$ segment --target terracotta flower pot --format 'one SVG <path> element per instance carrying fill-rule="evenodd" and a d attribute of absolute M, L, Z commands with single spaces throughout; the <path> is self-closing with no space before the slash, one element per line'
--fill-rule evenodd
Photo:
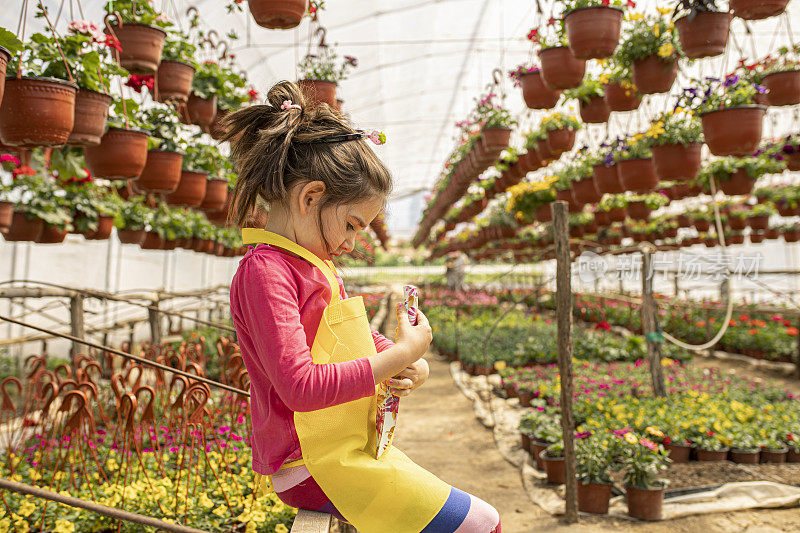
<path fill-rule="evenodd" d="M 558 156 L 552 152 L 548 143 L 547 139 L 542 139 L 537 141 L 537 145 L 536 150 L 537 154 L 541 161 L 545 162 L 547 164 L 556 160 Z"/>
<path fill-rule="evenodd" d="M 761 450 L 761 463 L 787 463 L 787 458 L 788 448 L 784 447 L 784 448 L 776 450 L 764 449 Z"/>
<path fill-rule="evenodd" d="M 727 457 L 729 449 L 725 448 L 721 450 L 710 450 L 699 448 L 697 448 L 697 460 L 703 462 L 714 462 L 725 461 Z"/>
<path fill-rule="evenodd" d="M 605 99 L 608 106 L 611 111 L 621 112 L 630 111 L 637 109 L 641 103 L 641 96 L 633 88 L 624 88 L 620 83 L 614 82 L 605 86 Z"/>
<path fill-rule="evenodd" d="M 509 146 L 511 130 L 507 128 L 483 128 L 481 132 L 481 145 L 486 152 L 492 153 L 501 151 Z"/>
<path fill-rule="evenodd" d="M 644 201 L 634 201 L 627 204 L 627 214 L 631 219 L 636 220 L 648 220 L 649 218 L 650 210 L 647 206 Z"/>
<path fill-rule="evenodd" d="M 207 211 L 217 211 L 223 208 L 228 197 L 228 184 L 227 180 L 219 178 L 209 178 L 207 181 L 205 195 L 201 204 L 200 205 L 200 209 Z"/>
<path fill-rule="evenodd" d="M 702 143 L 693 143 L 688 145 L 678 144 L 670 144 L 651 147 L 656 176 L 661 180 L 669 181 L 678 180 L 690 180 L 695 178 L 699 172 L 701 165 L 701 153 Z"/>
<path fill-rule="evenodd" d="M 743 450 L 731 449 L 729 453 L 730 460 L 735 463 L 742 464 L 759 464 L 760 452 L 758 449 L 754 450 Z"/>
<path fill-rule="evenodd" d="M 795 171 L 800 171 L 800 151 L 790 154 L 783 154 L 786 159 L 787 166 L 788 170 Z"/>
<path fill-rule="evenodd" d="M 148 156 L 147 145 L 149 136 L 146 132 L 135 130 L 128 130 L 116 128 L 109 128 L 107 132 L 103 135 L 98 146 L 84 148 L 87 167 L 94 177 L 112 180 L 126 180 L 138 178 L 145 166 Z"/>
<path fill-rule="evenodd" d="M 766 111 L 763 106 L 746 106 L 734 107 L 708 112 L 701 115 L 702 125 L 705 141 L 712 154 L 719 156 L 744 156 L 749 155 L 756 151 L 761 140 L 763 119 Z"/>
<path fill-rule="evenodd" d="M 778 229 L 772 228 L 768 228 L 764 233 L 766 239 L 774 240 L 780 238 L 781 233 Z"/>
<path fill-rule="evenodd" d="M 613 54 L 619 42 L 622 18 L 622 10 L 610 7 L 588 7 L 575 9 L 567 13 L 564 17 L 568 39 L 569 47 L 575 57 L 582 60 L 606 58 Z"/>
<path fill-rule="evenodd" d="M 728 180 L 721 179 L 717 184 L 718 188 L 722 190 L 728 196 L 750 194 L 752 191 L 756 180 L 750 176 L 744 168 L 742 168 L 731 174 Z"/>
<path fill-rule="evenodd" d="M 160 28 L 143 24 L 126 23 L 121 26 L 113 25 L 111 30 L 120 42 L 122 50 L 119 55 L 120 65 L 131 73 L 138 74 L 154 74 L 158 68 L 161 58 L 166 32 Z"/>
<path fill-rule="evenodd" d="M 107 240 L 110 236 L 114 226 L 113 222 L 114 220 L 113 216 L 103 215 L 98 215 L 98 225 L 96 230 L 88 233 L 82 233 L 87 240 Z"/>
<path fill-rule="evenodd" d="M 203 127 L 207 127 L 214 122 L 217 111 L 217 96 L 213 95 L 208 98 L 202 98 L 192 93 L 188 96 L 187 105 L 187 112 L 191 123 Z"/>
<path fill-rule="evenodd" d="M 575 201 L 583 204 L 594 203 L 600 200 L 601 196 L 596 189 L 594 181 L 592 178 L 587 178 L 573 183 L 572 190 Z"/>
<path fill-rule="evenodd" d="M 762 232 L 758 233 L 754 232 L 750 233 L 750 242 L 754 244 L 764 242 L 765 238 L 766 238 L 766 234 Z"/>
<path fill-rule="evenodd" d="M 525 156 L 527 160 L 528 172 L 531 172 L 543 167 L 544 166 L 542 162 L 539 158 L 538 154 L 535 149 L 527 150 L 526 156 Z"/>
<path fill-rule="evenodd" d="M 800 70 L 791 70 L 767 75 L 763 78 L 762 83 L 768 90 L 766 97 L 770 106 L 781 106 L 792 105 L 800 103 Z"/>
<path fill-rule="evenodd" d="M 87 146 L 95 146 L 99 144 L 105 131 L 109 107 L 112 101 L 112 97 L 104 93 L 83 89 L 79 89 L 76 96 L 73 128 L 66 144 L 70 145 Z"/>
<path fill-rule="evenodd" d="M 164 239 L 157 233 L 153 231 L 147 231 L 141 245 L 141 249 L 154 250 L 159 250 L 163 248 L 164 243 Z"/>
<path fill-rule="evenodd" d="M 14 205 L 12 202 L 4 201 L 0 200 L 0 233 L 6 233 L 11 225 L 13 218 L 14 208 L 13 210 Z"/>
<path fill-rule="evenodd" d="M 177 247 L 177 243 L 178 243 L 177 239 L 172 239 L 174 240 L 164 240 L 164 242 L 161 248 L 163 250 L 167 250 L 167 251 L 176 249 Z"/>
<path fill-rule="evenodd" d="M 521 448 L 526 451 L 530 452 L 530 446 L 531 442 L 530 435 L 525 433 L 520 433 L 521 441 Z"/>
<path fill-rule="evenodd" d="M 743 244 L 744 242 L 744 235 L 740 233 L 738 234 L 730 235 L 726 236 L 727 245 L 728 244 L 732 245 L 735 244 Z"/>
<path fill-rule="evenodd" d="M 196 207 L 200 206 L 204 199 L 208 180 L 208 175 L 203 172 L 196 172 L 182 169 L 179 183 L 177 187 L 173 192 L 166 195 L 165 199 L 168 204 L 172 206 L 179 206 Z"/>
<path fill-rule="evenodd" d="M 146 232 L 144 228 L 139 229 L 121 229 L 117 231 L 117 235 L 121 243 L 126 244 L 133 244 L 140 245 L 144 241 Z"/>
<path fill-rule="evenodd" d="M 662 512 L 664 493 L 664 488 L 654 489 L 642 489 L 626 486 L 626 498 L 629 516 L 643 520 L 652 521 L 660 520 L 662 516 Z"/>
<path fill-rule="evenodd" d="M 552 212 L 550 204 L 545 204 L 536 209 L 535 218 L 538 222 L 544 223 L 552 221 Z"/>
<path fill-rule="evenodd" d="M 710 222 L 707 220 L 697 219 L 695 220 L 694 221 L 694 225 L 698 232 L 705 232 L 709 231 L 710 227 Z"/>
<path fill-rule="evenodd" d="M 14 211 L 11 225 L 8 231 L 3 235 L 6 241 L 37 241 L 44 229 L 44 222 L 38 218 L 27 218 L 24 213 L 18 211 Z"/>
<path fill-rule="evenodd" d="M 746 219 L 738 217 L 728 217 L 728 224 L 730 229 L 739 231 L 744 230 L 747 226 Z"/>
<path fill-rule="evenodd" d="M 539 441 L 531 438 L 531 442 L 529 450 L 531 454 L 534 458 L 535 465 L 538 470 L 544 472 L 545 468 L 544 462 L 540 456 L 541 452 L 547 448 L 550 444 L 550 443 Z"/>
<path fill-rule="evenodd" d="M 627 216 L 627 208 L 613 208 L 608 211 L 609 220 L 612 222 L 624 222 Z"/>
<path fill-rule="evenodd" d="M 584 483 L 579 481 L 577 484 L 578 509 L 583 512 L 594 514 L 604 514 L 608 513 L 612 487 L 612 483 Z"/>
<path fill-rule="evenodd" d="M 593 167 L 593 178 L 597 189 L 600 194 L 610 193 L 614 194 L 624 192 L 625 190 L 619 180 L 618 165 L 607 166 L 601 163 Z"/>
<path fill-rule="evenodd" d="M 565 482 L 564 465 L 565 461 L 564 457 L 548 457 L 546 454 L 546 450 L 543 450 L 538 454 L 543 462 L 545 471 L 547 475 L 547 479 L 548 483 L 557 484 L 562 484 Z"/>
<path fill-rule="evenodd" d="M 678 65 L 676 57 L 672 57 L 666 60 L 656 55 L 652 55 L 641 59 L 635 60 L 632 65 L 632 73 L 633 81 L 640 93 L 645 94 L 652 94 L 669 92 L 677 76 Z"/>
<path fill-rule="evenodd" d="M 800 463 L 800 449 L 793 448 L 789 448 L 787 455 L 787 462 L 790 463 Z"/>
<path fill-rule="evenodd" d="M 545 86 L 540 72 L 532 72 L 521 76 L 520 80 L 523 98 L 527 107 L 531 109 L 550 109 L 554 107 L 558 101 L 561 95 L 560 91 L 550 89 Z"/>
<path fill-rule="evenodd" d="M 6 79 L 5 91 L 0 111 L 0 138 L 5 145 L 27 148 L 46 146 L 60 146 L 66 143 L 73 128 L 77 86 L 69 82 L 52 78 L 23 77 Z"/>
<path fill-rule="evenodd" d="M 181 178 L 181 167 L 183 158 L 182 154 L 175 152 L 155 150 L 149 150 L 147 153 L 147 160 L 144 168 L 139 176 L 133 184 L 136 189 L 146 192 L 173 192 L 177 187 Z"/>
<path fill-rule="evenodd" d="M 748 20 L 756 20 L 763 19 L 778 15 L 784 12 L 789 0 L 730 0 L 730 9 L 734 16 Z"/>
<path fill-rule="evenodd" d="M 689 462 L 690 453 L 692 448 L 691 446 L 679 444 L 672 442 L 664 446 L 667 451 L 669 456 L 673 463 L 685 463 Z"/>
<path fill-rule="evenodd" d="M 58 244 L 63 243 L 68 233 L 66 229 L 61 229 L 44 223 L 43 229 L 39 237 L 35 242 L 42 244 Z"/>
<path fill-rule="evenodd" d="M 687 16 L 680 18 L 675 22 L 682 49 L 689 59 L 696 59 L 721 55 L 724 51 L 727 44 L 732 15 L 726 11 L 720 12 L 701 12 L 691 19 Z"/>
<path fill-rule="evenodd" d="M 8 61 L 11 59 L 10 51 L 0 45 L 0 103 L 2 103 L 3 96 L 5 84 L 6 73 Z"/>
<path fill-rule="evenodd" d="M 270 29 L 290 29 L 298 26 L 301 22 L 308 9 L 308 0 L 249 0 L 248 4 L 251 13 L 256 23 L 260 26 Z"/>
<path fill-rule="evenodd" d="M 188 64 L 179 61 L 167 60 L 163 60 L 159 65 L 156 79 L 157 85 L 155 89 L 157 92 L 157 98 L 159 102 L 175 101 L 186 102 L 191 91 L 192 81 L 194 73 L 194 67 Z"/>
<path fill-rule="evenodd" d="M 769 225 L 769 215 L 760 215 L 756 216 L 752 216 L 747 219 L 747 224 L 754 230 L 766 230 Z"/>
<path fill-rule="evenodd" d="M 656 176 L 652 158 L 640 158 L 623 160 L 618 162 L 620 182 L 624 189 L 635 192 L 648 192 L 654 190 L 658 184 L 658 177 Z"/>
<path fill-rule="evenodd" d="M 547 142 L 551 152 L 557 155 L 570 151 L 574 145 L 576 133 L 574 129 L 558 129 L 558 130 L 547 131 Z"/>
<path fill-rule="evenodd" d="M 333 82 L 317 80 L 299 80 L 298 84 L 308 105 L 315 106 L 322 104 L 327 104 L 332 107 L 336 105 L 336 90 L 337 84 Z"/>
<path fill-rule="evenodd" d="M 795 230 L 784 230 L 783 233 L 784 241 L 788 243 L 791 242 L 796 242 L 800 241 L 800 230 Z"/>
<path fill-rule="evenodd" d="M 579 111 L 582 121 L 586 123 L 604 123 L 608 121 L 611 111 L 604 97 L 597 96 L 592 98 L 587 102 L 581 99 L 579 103 L 580 107 Z"/>
<path fill-rule="evenodd" d="M 584 77 L 586 64 L 584 60 L 576 59 L 568 47 L 563 46 L 544 49 L 539 52 L 539 56 L 542 64 L 541 69 L 542 80 L 547 88 L 554 90 L 561 90 L 575 88 L 581 85 Z"/>

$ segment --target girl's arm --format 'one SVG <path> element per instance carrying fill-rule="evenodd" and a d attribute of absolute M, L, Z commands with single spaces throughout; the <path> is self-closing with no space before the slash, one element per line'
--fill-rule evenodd
<path fill-rule="evenodd" d="M 416 326 L 412 326 L 408 319 L 407 311 L 402 303 L 398 303 L 396 308 L 398 324 L 396 332 L 397 343 L 387 349 L 369 357 L 375 383 L 379 383 L 401 372 L 411 365 L 425 354 L 432 340 L 432 332 L 427 319 L 422 312 L 418 311 L 418 321 Z"/>
<path fill-rule="evenodd" d="M 381 352 L 389 348 L 395 344 L 378 332 L 374 330 L 371 330 L 374 343 L 378 352 Z"/>

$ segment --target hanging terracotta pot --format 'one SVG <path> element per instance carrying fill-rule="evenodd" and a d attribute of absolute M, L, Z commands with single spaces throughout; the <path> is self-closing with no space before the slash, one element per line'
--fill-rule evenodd
<path fill-rule="evenodd" d="M 752 191 L 756 180 L 750 176 L 744 168 L 742 168 L 732 173 L 728 180 L 720 179 L 716 185 L 728 196 L 750 194 Z"/>
<path fill-rule="evenodd" d="M 594 212 L 594 219 L 596 223 L 599 227 L 603 227 L 610 226 L 611 222 L 607 211 L 598 210 Z"/>
<path fill-rule="evenodd" d="M 649 218 L 650 210 L 644 201 L 633 201 L 628 203 L 626 209 L 628 217 L 634 220 L 648 220 Z"/>
<path fill-rule="evenodd" d="M 6 233 L 11 225 L 13 219 L 14 205 L 12 202 L 0 200 L 0 233 Z"/>
<path fill-rule="evenodd" d="M 498 153 L 508 147 L 511 133 L 511 130 L 507 128 L 483 128 L 481 132 L 481 137 L 480 142 L 483 149 L 488 153 Z M 496 159 L 496 154 L 492 159 Z"/>
<path fill-rule="evenodd" d="M 525 156 L 527 160 L 528 172 L 531 172 L 539 169 L 545 166 L 539 158 L 538 154 L 535 149 L 529 149 Z M 800 157 L 798 157 L 799 162 L 800 161 Z"/>
<path fill-rule="evenodd" d="M 61 229 L 44 223 L 43 229 L 39 237 L 35 242 L 42 244 L 58 244 L 63 243 L 68 233 L 66 229 Z"/>
<path fill-rule="evenodd" d="M 783 231 L 784 242 L 796 242 L 800 241 L 800 230 L 796 229 L 787 229 Z"/>
<path fill-rule="evenodd" d="M 545 165 L 551 163 L 557 159 L 557 155 L 553 153 L 550 149 L 547 139 L 539 139 L 537 143 L 536 151 L 539 158 Z"/>
<path fill-rule="evenodd" d="M 787 169 L 793 171 L 800 171 L 800 151 L 796 151 L 796 152 L 789 154 L 784 153 L 782 154 L 786 159 Z"/>
<path fill-rule="evenodd" d="M 698 12 L 692 19 L 688 15 L 676 20 L 676 25 L 682 49 L 688 59 L 697 59 L 721 55 L 724 51 L 727 44 L 732 16 L 728 11 L 723 12 Z"/>
<path fill-rule="evenodd" d="M 640 93 L 645 94 L 652 94 L 669 92 L 677 76 L 678 66 L 677 59 L 673 56 L 666 60 L 661 58 L 657 55 L 651 55 L 641 59 L 635 60 L 632 65 L 632 73 L 633 81 Z"/>
<path fill-rule="evenodd" d="M 699 172 L 701 165 L 701 153 L 702 143 L 692 143 L 688 145 L 678 144 L 670 144 L 651 147 L 653 162 L 658 179 L 666 181 L 679 181 L 690 180 L 696 178 Z"/>
<path fill-rule="evenodd" d="M 89 240 L 106 240 L 110 237 L 114 224 L 114 216 L 100 215 L 98 218 L 98 226 L 96 230 L 89 235 L 84 236 Z"/>
<path fill-rule="evenodd" d="M 593 180 L 594 178 L 596 188 L 600 194 L 610 193 L 615 194 L 625 192 L 625 190 L 620 182 L 618 172 L 618 165 L 616 164 L 608 166 L 603 163 L 593 166 Z"/>
<path fill-rule="evenodd" d="M 708 232 L 710 228 L 710 223 L 708 220 L 700 219 L 695 219 L 694 221 L 694 225 L 698 232 Z"/>
<path fill-rule="evenodd" d="M 662 516 L 662 512 L 664 493 L 664 488 L 654 489 L 640 489 L 626 486 L 626 498 L 629 516 L 643 520 L 652 521 L 660 520 Z"/>
<path fill-rule="evenodd" d="M 145 237 L 146 232 L 144 228 L 139 229 L 117 229 L 117 235 L 120 242 L 124 244 L 132 244 L 141 245 Z"/>
<path fill-rule="evenodd" d="M 0 103 L 2 103 L 3 96 L 5 84 L 6 73 L 8 61 L 11 59 L 11 55 L 10 51 L 0 45 Z"/>
<path fill-rule="evenodd" d="M 754 232 L 750 232 L 750 239 L 751 243 L 755 244 L 757 243 L 761 243 L 765 240 L 766 236 L 766 234 L 762 232 L 758 233 Z"/>
<path fill-rule="evenodd" d="M 218 211 L 224 207 L 228 196 L 228 184 L 227 180 L 220 178 L 209 178 L 207 181 L 205 195 L 201 204 L 200 205 L 200 209 L 207 211 Z"/>
<path fill-rule="evenodd" d="M 634 88 L 624 88 L 618 81 L 605 86 L 605 100 L 610 110 L 619 112 L 630 111 L 637 109 L 641 103 L 641 97 Z"/>
<path fill-rule="evenodd" d="M 118 128 L 110 128 L 101 138 L 100 145 L 84 148 L 87 167 L 94 177 L 110 180 L 121 180 L 136 179 L 141 173 L 147 161 L 147 153 L 148 133 L 138 130 L 129 130 Z"/>
<path fill-rule="evenodd" d="M 747 224 L 751 229 L 756 230 L 766 230 L 769 226 L 769 215 L 759 215 L 757 216 L 752 216 L 747 219 Z"/>
<path fill-rule="evenodd" d="M 172 206 L 179 206 L 196 207 L 200 206 L 204 199 L 208 180 L 208 175 L 203 172 L 197 172 L 186 170 L 182 170 L 177 188 L 173 192 L 166 195 L 165 199 L 167 203 Z"/>
<path fill-rule="evenodd" d="M 758 20 L 767 18 L 778 15 L 784 12 L 789 0 L 730 0 L 730 9 L 734 16 L 748 20 Z"/>
<path fill-rule="evenodd" d="M 248 4 L 251 13 L 255 21 L 258 25 L 268 29 L 289 29 L 297 27 L 301 22 L 308 9 L 308 0 L 249 0 Z"/>
<path fill-rule="evenodd" d="M 552 221 L 552 213 L 551 206 L 549 203 L 541 206 L 536 210 L 535 215 L 535 219 L 539 222 L 544 223 Z"/>
<path fill-rule="evenodd" d="M 582 121 L 586 123 L 604 123 L 608 121 L 611 111 L 604 97 L 596 96 L 589 99 L 589 101 L 580 100 L 579 104 L 580 106 L 579 110 Z"/>
<path fill-rule="evenodd" d="M 35 242 L 41 235 L 44 228 L 44 224 L 43 220 L 35 217 L 29 219 L 22 211 L 14 211 L 11 225 L 8 231 L 3 236 L 6 241 L 31 241 Z"/>
<path fill-rule="evenodd" d="M 315 106 L 325 103 L 333 108 L 336 104 L 336 88 L 337 84 L 333 82 L 317 80 L 300 80 L 298 84 L 308 105 Z"/>
<path fill-rule="evenodd" d="M 565 129 L 552 130 L 547 132 L 547 142 L 553 154 L 558 155 L 570 151 L 574 145 L 576 133 L 574 129 L 569 128 Z"/>
<path fill-rule="evenodd" d="M 541 72 L 533 72 L 520 76 L 520 82 L 524 100 L 527 107 L 531 109 L 552 109 L 557 103 L 561 94 L 559 90 L 552 90 L 546 87 L 542 79 Z"/>
<path fill-rule="evenodd" d="M 762 85 L 768 89 L 768 93 L 765 95 L 769 105 L 776 106 L 781 106 L 792 105 L 800 103 L 800 70 L 789 70 L 791 71 L 778 72 L 765 76 L 762 81 Z"/>
<path fill-rule="evenodd" d="M 575 9 L 567 13 L 564 18 L 566 28 L 569 47 L 575 57 L 582 60 L 608 58 L 613 54 L 619 42 L 623 10 L 611 7 L 588 7 Z"/>
<path fill-rule="evenodd" d="M 81 146 L 95 146 L 99 144 L 105 131 L 109 107 L 112 101 L 112 97 L 106 94 L 86 89 L 79 89 L 76 96 L 73 128 L 66 144 Z"/>
<path fill-rule="evenodd" d="M 575 201 L 583 204 L 594 203 L 600 200 L 601 196 L 598 192 L 595 186 L 594 181 L 591 177 L 589 177 L 573 183 L 572 190 Z"/>
<path fill-rule="evenodd" d="M 24 148 L 47 146 L 61 146 L 66 143 L 73 128 L 77 86 L 73 83 L 53 78 L 21 77 L 23 78 L 7 78 L 3 100 L 0 106 L 0 138 L 4 144 Z"/>
<path fill-rule="evenodd" d="M 207 127 L 213 123 L 216 116 L 217 108 L 217 96 L 213 95 L 208 98 L 202 98 L 193 93 L 188 96 L 187 107 L 188 116 L 191 123 L 203 127 Z"/>
<path fill-rule="evenodd" d="M 761 106 L 750 105 L 727 108 L 708 112 L 701 114 L 702 125 L 705 141 L 712 154 L 719 156 L 744 156 L 749 155 L 756 151 L 761 140 L 763 119 L 765 114 L 765 108 Z"/>
<path fill-rule="evenodd" d="M 547 479 L 548 483 L 557 484 L 562 484 L 565 482 L 564 465 L 565 461 L 564 457 L 548 457 L 546 454 L 546 450 L 543 450 L 538 454 L 543 462 L 545 471 L 547 475 Z"/>
<path fill-rule="evenodd" d="M 638 158 L 625 160 L 618 162 L 620 182 L 625 190 L 635 192 L 648 192 L 654 190 L 658 184 L 658 177 L 656 176 L 652 158 Z"/>
<path fill-rule="evenodd" d="M 162 60 L 158 67 L 157 76 L 157 86 L 155 89 L 157 93 L 157 98 L 159 102 L 175 101 L 186 102 L 191 91 L 192 82 L 195 68 L 192 65 L 178 61 L 168 60 Z"/>
<path fill-rule="evenodd" d="M 766 239 L 775 240 L 781 237 L 781 233 L 778 229 L 774 228 L 768 228 L 764 233 Z"/>
<path fill-rule="evenodd" d="M 144 168 L 139 176 L 133 183 L 134 188 L 144 192 L 162 192 L 166 193 L 174 191 L 177 187 L 181 177 L 181 168 L 183 155 L 177 152 L 154 150 L 147 151 L 147 160 Z"/>
<path fill-rule="evenodd" d="M 568 47 L 564 46 L 562 47 L 553 47 L 541 50 L 539 56 L 542 64 L 541 71 L 542 80 L 545 86 L 552 90 L 561 90 L 575 88 L 581 85 L 585 72 L 586 62 L 583 60 L 576 59 Z"/>
<path fill-rule="evenodd" d="M 608 513 L 610 496 L 613 484 L 609 483 L 584 483 L 579 481 L 577 484 L 577 491 L 578 507 L 579 511 L 594 514 L 604 514 Z"/>
<path fill-rule="evenodd" d="M 126 23 L 120 26 L 116 24 L 112 26 L 113 33 L 120 42 L 122 50 L 119 55 L 120 65 L 131 73 L 143 75 L 154 74 L 158 68 L 160 62 L 166 36 L 166 32 L 158 27 L 133 23 Z"/>
<path fill-rule="evenodd" d="M 141 249 L 152 250 L 158 250 L 162 249 L 164 244 L 164 240 L 157 232 L 153 231 L 147 231 L 141 245 Z"/>
<path fill-rule="evenodd" d="M 608 211 L 608 216 L 611 222 L 624 222 L 627 216 L 627 207 L 621 207 L 619 208 L 613 208 Z"/>

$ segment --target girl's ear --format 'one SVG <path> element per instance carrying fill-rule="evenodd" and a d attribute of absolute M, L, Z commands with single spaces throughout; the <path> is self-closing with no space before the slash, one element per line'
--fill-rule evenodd
<path fill-rule="evenodd" d="M 306 216 L 314 205 L 318 204 L 326 189 L 324 182 L 320 181 L 312 181 L 305 184 L 301 189 L 298 197 L 300 213 Z"/>

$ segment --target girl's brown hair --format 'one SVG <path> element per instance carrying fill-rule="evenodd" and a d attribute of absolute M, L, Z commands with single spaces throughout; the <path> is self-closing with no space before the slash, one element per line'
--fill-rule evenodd
<path fill-rule="evenodd" d="M 377 195 L 388 196 L 392 188 L 391 174 L 364 140 L 328 143 L 316 141 L 333 136 L 356 133 L 345 118 L 326 104 L 312 105 L 306 101 L 297 85 L 288 81 L 281 81 L 272 87 L 267 94 L 268 105 L 256 105 L 245 108 L 225 118 L 225 139 L 231 143 L 231 156 L 238 173 L 238 179 L 232 194 L 228 218 L 240 227 L 244 225 L 260 198 L 268 204 L 284 202 L 294 184 L 318 180 L 325 184 L 326 189 L 321 201 L 321 207 L 352 203 Z M 301 108 L 281 109 L 285 100 Z"/>

